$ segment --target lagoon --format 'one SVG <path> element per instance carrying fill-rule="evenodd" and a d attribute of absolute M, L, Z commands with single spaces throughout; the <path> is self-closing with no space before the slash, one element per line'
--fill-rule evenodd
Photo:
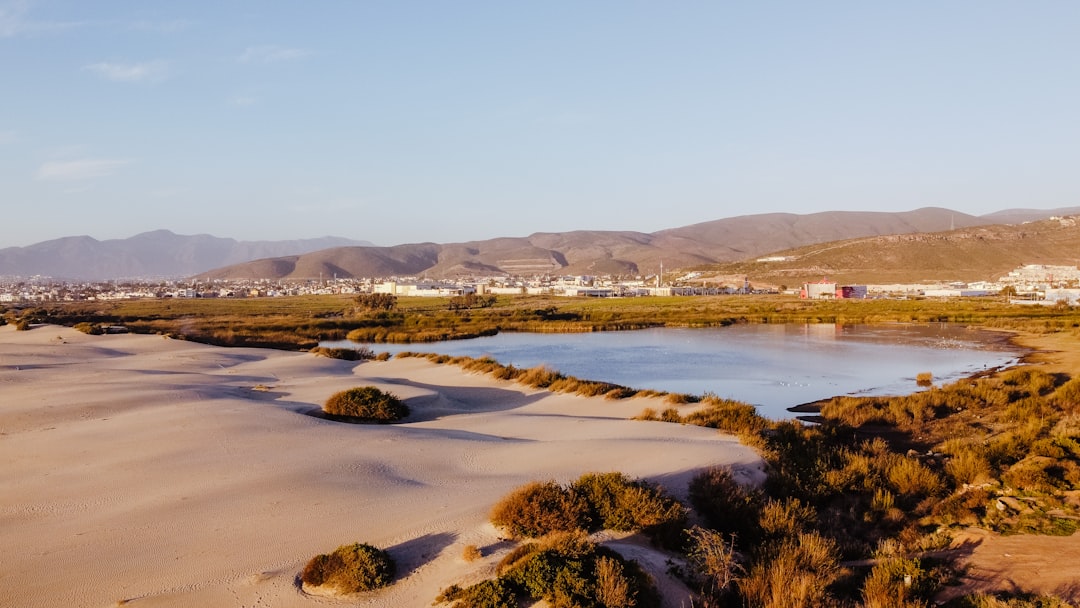
<path fill-rule="evenodd" d="M 473 357 L 489 356 L 503 363 L 525 368 L 544 364 L 565 374 L 585 379 L 611 382 L 630 387 L 700 395 L 707 392 L 756 405 L 762 415 L 775 419 L 792 418 L 789 407 L 838 395 L 883 395 L 906 394 L 920 390 L 914 377 L 921 372 L 932 372 L 935 384 L 947 383 L 988 369 L 1017 363 L 1024 351 L 1008 343 L 1002 334 L 942 323 L 928 324 L 853 325 L 818 324 L 738 325 L 720 328 L 665 328 L 630 331 L 563 334 L 505 333 L 476 339 L 417 344 L 368 344 L 376 352 L 414 351 Z M 356 342 L 323 342 L 328 347 L 357 347 Z"/>

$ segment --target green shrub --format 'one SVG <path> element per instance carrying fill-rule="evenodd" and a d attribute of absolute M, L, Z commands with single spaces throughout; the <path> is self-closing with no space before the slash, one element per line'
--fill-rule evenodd
<path fill-rule="evenodd" d="M 332 395 L 323 406 L 323 410 L 328 414 L 366 421 L 381 422 L 391 422 L 401 420 L 409 415 L 408 407 L 393 394 L 384 392 L 373 386 L 367 386 L 349 389 Z"/>
<path fill-rule="evenodd" d="M 543 600 L 555 608 L 589 607 L 606 608 L 653 608 L 659 606 L 659 600 L 649 578 L 635 562 L 628 562 L 616 553 L 590 542 L 582 531 L 555 533 L 536 542 L 525 545 L 504 558 L 497 571 L 500 579 L 521 595 L 537 600 Z"/>
<path fill-rule="evenodd" d="M 502 528 L 513 538 L 537 538 L 556 531 L 569 531 L 589 528 L 588 505 L 585 500 L 576 493 L 552 481 L 546 482 L 532 482 L 513 491 L 493 507 L 490 517 L 491 521 L 495 526 Z"/>
<path fill-rule="evenodd" d="M 456 585 L 443 590 L 436 599 L 436 603 L 452 602 L 452 608 L 517 608 L 519 604 L 513 591 L 500 579 L 488 579 L 463 589 Z"/>
<path fill-rule="evenodd" d="M 629 479 L 620 472 L 606 473 L 591 473 L 583 475 L 570 488 L 583 498 L 589 506 L 589 515 L 593 527 L 621 531 L 643 531 L 656 543 L 666 546 L 675 546 L 681 542 L 681 532 L 686 519 L 686 511 L 680 503 L 661 489 L 643 482 Z"/>
<path fill-rule="evenodd" d="M 380 588 L 391 584 L 396 572 L 396 565 L 387 552 L 367 544 L 357 543 L 350 545 L 343 545 L 330 554 L 317 555 L 308 562 L 301 575 L 302 582 L 307 585 L 328 588 L 340 593 L 352 593 Z"/>

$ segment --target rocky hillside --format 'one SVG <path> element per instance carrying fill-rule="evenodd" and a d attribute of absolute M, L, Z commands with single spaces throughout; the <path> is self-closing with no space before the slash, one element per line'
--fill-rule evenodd
<path fill-rule="evenodd" d="M 769 258 L 785 258 L 777 261 L 749 261 L 705 267 L 709 273 L 719 276 L 750 276 L 753 282 L 794 286 L 806 281 L 820 280 L 824 277 L 844 283 L 888 283 L 934 281 L 964 281 L 995 280 L 1023 264 L 1080 265 L 1080 216 L 1072 216 L 1054 220 L 1045 220 L 1016 225 L 991 225 L 942 232 L 873 236 L 801 247 L 772 254 Z"/>

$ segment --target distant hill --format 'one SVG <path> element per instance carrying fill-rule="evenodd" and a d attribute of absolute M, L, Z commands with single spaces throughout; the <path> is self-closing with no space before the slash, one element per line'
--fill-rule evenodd
<path fill-rule="evenodd" d="M 737 277 L 748 276 L 753 282 L 794 287 L 804 282 L 820 280 L 824 277 L 843 283 L 862 284 L 883 284 L 932 281 L 962 281 L 995 280 L 1023 264 L 1080 266 L 1080 217 L 1071 216 L 1056 220 L 1045 220 L 1013 225 L 1003 224 L 966 228 L 953 231 L 865 237 L 812 245 L 772 253 L 769 258 L 786 258 L 781 261 L 748 261 L 711 266 L 702 269 L 716 276 Z"/>
<path fill-rule="evenodd" d="M 769 214 L 742 216 L 651 233 L 623 231 L 577 231 L 561 233 L 537 233 L 527 237 L 503 238 L 442 245 L 428 243 L 390 247 L 335 248 L 287 258 L 239 264 L 199 275 L 209 278 L 258 278 L 303 279 L 321 276 L 372 277 L 393 274 L 446 278 L 459 276 L 560 274 L 565 275 L 640 275 L 656 273 L 662 261 L 666 268 L 688 267 L 747 259 L 781 249 L 808 244 L 860 236 L 935 231 L 986 224 L 988 220 L 938 207 L 905 212 L 825 212 L 805 215 L 789 214 Z"/>
<path fill-rule="evenodd" d="M 337 237 L 280 241 L 240 241 L 208 235 L 179 235 L 167 230 L 159 230 L 139 234 L 129 238 L 100 241 L 88 236 L 67 237 L 43 242 L 25 247 L 0 248 L 0 275 L 44 275 L 58 278 L 82 280 L 189 276 L 214 268 L 258 259 L 305 253 L 345 245 L 364 245 L 369 243 Z"/>
<path fill-rule="evenodd" d="M 981 216 L 985 219 L 991 220 L 991 223 L 1014 224 L 1036 221 L 1053 217 L 1062 217 L 1067 216 L 1080 215 L 1080 207 L 1070 207 L 1048 210 L 1014 209 L 1003 210 L 983 216 Z"/>

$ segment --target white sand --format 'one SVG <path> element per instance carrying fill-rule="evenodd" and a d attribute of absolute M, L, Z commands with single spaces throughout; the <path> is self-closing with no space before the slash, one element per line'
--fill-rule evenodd
<path fill-rule="evenodd" d="M 610 401 L 547 393 L 415 359 L 357 363 L 331 360 L 307 354 L 257 349 L 227 349 L 151 336 L 88 336 L 67 328 L 44 326 L 20 333 L 5 325 L 0 336 L 0 606 L 104 607 L 126 602 L 138 606 L 339 606 L 343 601 L 306 596 L 296 584 L 305 561 L 345 543 L 367 542 L 387 549 L 399 564 L 399 579 L 391 588 L 352 599 L 364 606 L 429 606 L 441 587 L 482 577 L 506 547 L 486 519 L 491 506 L 511 489 L 535 479 L 571 480 L 588 471 L 617 471 L 659 482 L 680 496 L 693 472 L 714 464 L 734 465 L 750 476 L 761 474 L 758 456 L 732 438 L 698 427 L 626 420 L 646 407 L 663 407 L 651 400 Z M 349 425 L 306 416 L 335 391 L 371 383 L 403 397 L 414 413 L 409 423 L 391 426 Z M 468 564 L 460 556 L 468 543 L 484 548 L 487 559 Z M 682 605 L 686 597 L 670 597 L 670 606 Z"/>

